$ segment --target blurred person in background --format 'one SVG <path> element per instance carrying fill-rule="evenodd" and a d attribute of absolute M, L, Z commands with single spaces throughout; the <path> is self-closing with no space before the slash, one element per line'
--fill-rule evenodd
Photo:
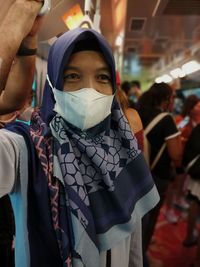
<path fill-rule="evenodd" d="M 137 80 L 132 80 L 130 83 L 131 88 L 130 89 L 129 94 L 128 98 L 129 96 L 129 100 L 133 102 L 136 107 L 137 105 L 138 100 L 142 93 L 141 87 L 141 83 Z"/>
<path fill-rule="evenodd" d="M 118 71 L 116 74 L 116 81 L 117 85 L 116 92 L 116 98 L 119 103 L 122 110 L 123 111 L 126 118 L 127 119 L 132 130 L 135 135 L 138 142 L 138 146 L 141 151 L 143 151 L 144 139 L 143 141 L 144 137 L 143 126 L 141 120 L 138 113 L 135 109 L 131 108 L 127 96 L 124 91 L 120 88 L 120 77 Z M 134 235 L 133 233 L 130 243 L 129 265 L 129 267 L 133 267 L 135 264 L 134 265 L 135 259 L 135 248 Z M 144 262 L 146 258 L 146 253 L 145 255 L 143 251 L 143 262 Z"/>
<path fill-rule="evenodd" d="M 130 126 L 138 141 L 138 143 L 139 149 L 143 150 L 143 126 L 140 118 L 138 112 L 134 109 L 130 107 L 130 104 L 124 90 L 121 89 L 120 77 L 118 71 L 117 74 L 117 82 L 116 97 L 128 121 Z"/>
<path fill-rule="evenodd" d="M 190 201 L 190 206 L 188 214 L 187 229 L 186 237 L 185 238 L 183 242 L 183 246 L 190 247 L 197 244 L 197 230 L 196 226 L 197 219 L 199 215 L 199 202 L 198 202 L 200 198 L 200 181 L 198 177 L 200 177 L 200 170 L 197 169 L 197 180 L 191 174 L 188 183 L 187 188 L 189 192 L 188 198 Z M 184 150 L 183 163 L 185 167 L 188 163 L 190 161 L 194 158 L 200 154 L 199 145 L 199 140 L 200 134 L 199 136 L 200 122 L 200 101 L 198 100 L 191 110 L 190 115 L 192 119 L 193 123 L 193 129 L 188 138 L 187 141 L 185 139 L 186 144 Z M 192 126 L 189 128 L 192 129 Z M 199 164 L 200 166 L 200 161 Z"/>
<path fill-rule="evenodd" d="M 174 211 L 174 207 L 178 206 L 179 207 L 185 209 L 189 209 L 189 204 L 186 200 L 186 192 L 187 176 L 184 170 L 183 166 L 181 166 L 176 168 L 176 173 L 175 178 L 173 184 L 172 182 L 168 191 L 166 202 L 167 211 L 166 212 L 166 217 L 168 221 L 172 223 L 176 223 L 179 219 L 179 215 Z M 181 114 L 175 116 L 175 120 L 178 128 L 181 133 L 181 138 L 182 144 L 184 149 L 186 143 L 191 133 L 193 128 L 199 123 L 199 118 L 194 111 L 198 108 L 198 103 L 200 102 L 199 98 L 195 95 L 191 95 L 186 98 L 184 105 L 183 105 Z"/>
<path fill-rule="evenodd" d="M 195 257 L 194 267 L 200 267 L 200 229 L 196 230 L 198 235 L 194 236 L 194 227 L 200 214 L 200 141 L 199 143 L 200 137 L 200 119 L 199 122 L 193 130 L 185 146 L 183 157 L 183 164 L 186 168 L 187 172 L 189 176 L 188 186 L 187 186 L 189 193 L 189 198 L 192 202 L 190 206 L 188 217 L 188 225 L 187 234 L 185 239 L 183 243 L 184 246 L 189 247 L 197 244 L 196 259 Z M 200 118 L 200 104 L 199 107 L 195 107 L 196 116 L 198 111 Z"/>
<path fill-rule="evenodd" d="M 129 81 L 125 81 L 121 84 L 121 88 L 124 92 L 126 95 L 128 99 L 130 109 L 131 108 L 136 108 L 138 100 L 141 95 L 141 86 L 139 81 L 135 80 L 134 80 L 130 82 Z"/>
<path fill-rule="evenodd" d="M 187 141 L 193 129 L 199 122 L 199 117 L 197 116 L 195 111 L 196 107 L 195 107 L 200 101 L 200 99 L 195 95 L 190 95 L 185 99 L 185 103 L 183 105 L 181 114 L 176 116 L 175 117 L 176 122 L 177 126 L 180 130 L 182 135 L 182 139 L 183 143 Z"/>
<path fill-rule="evenodd" d="M 138 111 L 142 121 L 144 129 L 158 116 L 162 113 L 166 113 L 164 117 L 160 120 L 157 123 L 147 135 L 147 139 L 151 146 L 150 157 L 150 166 L 153 161 L 160 151 L 164 144 L 166 144 L 166 146 L 159 158 L 156 164 L 151 171 L 161 199 L 158 205 L 150 212 L 145 217 L 143 221 L 143 234 L 145 250 L 147 250 L 148 246 L 153 234 L 155 226 L 159 213 L 161 207 L 163 203 L 170 183 L 173 176 L 173 172 L 172 163 L 176 166 L 180 165 L 182 153 L 182 147 L 180 133 L 177 128 L 173 118 L 170 113 L 173 109 L 174 97 L 174 93 L 172 89 L 168 84 L 162 83 L 154 83 L 149 90 L 144 93 L 139 99 L 138 104 Z"/>
<path fill-rule="evenodd" d="M 134 101 L 131 100 L 130 95 L 131 97 L 130 91 L 131 93 L 131 83 L 128 81 L 123 81 L 121 85 L 121 89 L 125 94 L 128 100 L 128 106 L 131 108 L 135 109 L 136 105 L 135 105 Z"/>

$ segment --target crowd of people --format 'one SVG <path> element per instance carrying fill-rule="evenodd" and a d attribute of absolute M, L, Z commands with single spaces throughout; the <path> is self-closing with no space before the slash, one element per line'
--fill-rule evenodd
<path fill-rule="evenodd" d="M 112 50 L 103 36 L 91 29 L 78 28 L 67 32 L 60 36 L 50 49 L 48 60 L 47 75 L 41 107 L 33 110 L 30 105 L 30 98 L 35 69 L 35 58 L 37 51 L 37 37 L 43 18 L 38 15 L 43 5 L 43 0 L 15 0 L 2 20 L 0 27 L 0 157 L 0 266 L 5 267 L 53 267 L 57 266 L 76 267 L 137 267 L 148 266 L 147 252 L 161 207 L 166 200 L 169 189 L 174 180 L 179 180 L 179 191 L 183 192 L 183 183 L 189 173 L 188 187 L 190 208 L 188 220 L 188 233 L 183 243 L 187 246 L 192 245 L 197 241 L 193 236 L 200 203 L 200 171 L 198 165 L 200 158 L 200 148 L 197 141 L 199 137 L 200 109 L 199 99 L 193 100 L 194 104 L 175 121 L 171 114 L 175 92 L 167 83 L 154 83 L 146 92 L 142 94 L 139 81 L 121 82 L 116 77 L 116 68 Z M 200 266 L 200 233 L 197 256 L 194 263 L 196 267 Z M 179 124 L 189 115 L 189 121 L 180 129 Z M 148 161 L 146 161 L 144 153 L 148 142 Z M 22 122 L 30 119 L 30 124 Z"/>
<path fill-rule="evenodd" d="M 174 99 L 176 95 L 176 91 L 166 83 L 155 83 L 144 93 L 140 96 L 138 100 L 134 105 L 140 116 L 144 130 L 144 139 L 147 139 L 150 144 L 149 159 L 148 163 L 161 199 L 157 206 L 143 217 L 143 235 L 144 257 L 146 260 L 145 253 L 147 253 L 149 245 L 153 235 L 160 210 L 163 204 L 165 205 L 165 215 L 169 223 L 177 223 L 179 219 L 174 210 L 175 204 L 183 209 L 188 209 L 187 224 L 187 231 L 182 243 L 186 247 L 191 247 L 198 244 L 195 261 L 195 267 L 200 265 L 200 236 L 197 224 L 200 214 L 200 150 L 198 146 L 200 115 L 200 99 L 195 95 L 188 96 L 185 100 L 180 114 L 173 113 L 174 109 Z M 121 88 L 131 102 L 130 93 L 131 83 L 127 81 L 122 83 Z M 149 266 L 147 261 L 145 261 L 144 266 Z"/>

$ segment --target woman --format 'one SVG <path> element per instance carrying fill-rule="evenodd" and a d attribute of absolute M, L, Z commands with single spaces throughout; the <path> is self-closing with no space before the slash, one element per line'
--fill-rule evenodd
<path fill-rule="evenodd" d="M 176 168 L 176 176 L 173 183 L 171 185 L 168 196 L 168 205 L 170 209 L 166 212 L 166 217 L 168 221 L 173 223 L 178 221 L 178 217 L 174 211 L 174 204 L 184 209 L 188 209 L 190 205 L 186 202 L 185 197 L 185 186 L 187 183 L 187 176 L 185 172 L 183 167 L 182 166 L 178 168 Z M 198 106 L 199 106 L 200 100 L 196 95 L 191 95 L 187 97 L 183 106 L 182 111 L 180 115 L 175 116 L 175 119 L 177 127 L 181 133 L 181 138 L 183 149 L 191 133 L 193 128 L 198 124 L 199 120 L 198 116 L 196 116 L 195 111 Z M 185 245 L 189 244 L 191 243 L 186 240 Z M 190 239 L 189 240 L 193 239 L 192 237 L 186 239 Z"/>
<path fill-rule="evenodd" d="M 199 122 L 199 116 L 196 110 L 198 110 L 200 105 L 200 99 L 195 95 L 190 95 L 186 100 L 184 105 L 183 108 L 181 115 L 180 114 L 178 121 L 176 117 L 176 120 L 177 126 L 180 130 L 181 131 L 183 146 L 186 143 L 193 129 Z"/>
<path fill-rule="evenodd" d="M 16 183 L 15 172 L 13 181 L 5 181 L 3 190 L 2 181 L 0 190 L 2 194 L 10 191 L 15 214 L 16 228 L 16 256 L 17 266 L 47 267 L 64 266 L 84 266 L 88 267 L 105 266 L 128 266 L 129 246 L 131 233 L 135 233 L 136 243 L 136 261 L 135 266 L 141 266 L 141 246 L 139 241 L 141 217 L 153 207 L 158 202 L 158 195 L 150 174 L 138 149 L 136 141 L 126 120 L 122 114 L 114 97 L 116 80 L 114 59 L 110 48 L 104 38 L 93 30 L 83 29 L 77 29 L 66 33 L 59 38 L 51 48 L 48 61 L 48 78 L 45 86 L 42 106 L 39 112 L 33 114 L 30 128 L 24 124 L 18 123 L 11 126 L 7 129 L 16 133 L 1 130 L 0 159 L 1 171 L 4 158 L 4 165 L 12 164 L 19 167 L 20 178 L 21 183 Z M 6 162 L 6 154 L 9 159 Z"/>
<path fill-rule="evenodd" d="M 171 115 L 169 113 L 173 107 L 173 91 L 171 87 L 167 84 L 163 83 L 158 84 L 154 83 L 150 88 L 150 89 L 141 96 L 138 103 L 138 111 L 145 129 L 157 116 L 165 112 L 166 114 L 154 126 L 150 132 L 146 136 L 151 146 L 150 161 L 151 166 L 162 147 L 166 143 L 166 147 L 152 170 L 152 174 L 159 193 L 161 198 L 161 200 L 154 210 L 149 214 L 149 218 L 144 221 L 148 221 L 146 226 L 144 226 L 145 243 L 145 247 L 147 248 L 154 231 L 155 226 L 160 209 L 162 205 L 169 185 L 172 178 L 173 173 L 171 171 L 172 169 L 171 164 L 172 162 L 176 165 L 180 164 L 182 152 L 182 148 L 181 143 L 180 134 Z"/>
<path fill-rule="evenodd" d="M 199 141 L 200 135 L 200 123 L 198 123 L 196 127 L 193 129 L 191 134 L 185 147 L 183 158 L 183 166 L 191 166 L 188 171 L 189 175 L 188 188 L 189 193 L 189 197 L 192 203 L 189 210 L 188 219 L 187 235 L 183 243 L 186 247 L 190 247 L 197 244 L 197 248 L 196 255 L 194 263 L 194 267 L 200 266 L 200 231 L 198 228 L 198 237 L 193 236 L 195 226 L 200 210 L 200 159 L 199 161 L 200 153 L 200 145 Z M 200 117 L 200 104 L 198 110 L 196 107 L 196 113 L 199 113 Z M 191 162 L 196 159 L 192 165 Z"/>
<path fill-rule="evenodd" d="M 199 213 L 200 208 L 198 203 L 200 198 L 199 194 L 200 190 L 200 185 L 199 181 L 194 181 L 194 177 L 191 177 L 188 182 L 188 187 L 189 193 L 188 198 L 190 201 L 190 205 L 188 214 L 187 229 L 186 236 L 183 242 L 183 246 L 190 247 L 197 244 L 197 238 L 196 234 L 197 230 L 196 223 Z M 184 151 L 183 160 L 183 162 L 185 165 L 194 158 L 200 153 L 199 141 L 198 140 L 200 132 L 199 130 L 200 128 L 200 101 L 197 97 L 196 101 L 191 109 L 190 113 L 190 117 L 189 126 L 187 131 L 184 132 L 188 133 L 188 134 L 184 140 L 186 144 Z M 199 172 L 198 175 L 196 176 L 199 176 Z"/>

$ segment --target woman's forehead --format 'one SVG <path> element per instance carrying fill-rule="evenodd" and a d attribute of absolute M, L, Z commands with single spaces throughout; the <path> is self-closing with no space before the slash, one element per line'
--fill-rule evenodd
<path fill-rule="evenodd" d="M 86 51 L 82 51 L 74 53 L 70 56 L 68 63 L 67 62 L 66 67 L 73 65 L 81 66 L 88 65 L 88 68 L 90 65 L 88 64 L 93 63 L 91 64 L 95 66 L 97 65 L 103 67 L 107 67 L 108 69 L 108 65 L 103 56 L 100 52 L 87 50 Z"/>

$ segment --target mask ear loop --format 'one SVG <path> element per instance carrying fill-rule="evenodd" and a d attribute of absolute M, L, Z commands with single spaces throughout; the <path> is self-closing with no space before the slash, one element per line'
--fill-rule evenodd
<path fill-rule="evenodd" d="M 51 87 L 52 90 L 52 92 L 54 88 L 49 78 L 49 77 L 47 73 L 46 78 L 48 82 L 50 87 Z"/>

